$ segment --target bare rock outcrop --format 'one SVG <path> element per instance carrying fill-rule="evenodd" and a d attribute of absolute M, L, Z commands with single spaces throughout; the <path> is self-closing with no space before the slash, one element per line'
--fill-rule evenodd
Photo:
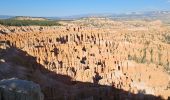
<path fill-rule="evenodd" d="M 10 79 L 6 79 L 5 81 L 5 79 L 0 81 L 0 100 L 45 100 L 43 99 L 43 95 L 42 93 L 39 85 L 29 81 L 16 79 L 14 78 Z"/>

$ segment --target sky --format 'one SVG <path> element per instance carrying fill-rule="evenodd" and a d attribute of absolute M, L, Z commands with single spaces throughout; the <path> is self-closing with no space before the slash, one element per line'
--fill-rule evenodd
<path fill-rule="evenodd" d="M 119 13 L 117 14 L 124 13 L 134 12 L 145 11 L 170 10 L 170 0 L 0 0 L 0 15 L 6 15 L 25 16 L 42 16 L 46 17 L 69 16 L 75 15 L 90 14 L 98 14 Z"/>

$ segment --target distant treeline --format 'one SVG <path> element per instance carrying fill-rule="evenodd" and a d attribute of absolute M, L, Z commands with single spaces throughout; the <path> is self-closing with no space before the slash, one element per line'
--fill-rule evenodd
<path fill-rule="evenodd" d="M 38 20 L 21 20 L 7 19 L 3 19 L 5 20 L 0 20 L 0 24 L 2 25 L 9 26 L 58 26 L 62 25 L 60 24 L 56 21 L 54 21 L 44 20 L 46 21 L 42 20 L 44 21 Z"/>

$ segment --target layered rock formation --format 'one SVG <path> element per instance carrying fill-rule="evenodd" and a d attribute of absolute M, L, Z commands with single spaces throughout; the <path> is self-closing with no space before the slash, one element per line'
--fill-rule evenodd
<path fill-rule="evenodd" d="M 141 93 L 151 94 L 156 96 L 160 95 L 167 99 L 170 93 L 170 79 L 169 72 L 170 67 L 169 63 L 170 59 L 170 45 L 168 44 L 169 40 L 168 36 L 170 36 L 170 28 L 159 21 L 150 22 L 142 21 L 114 21 L 107 19 L 84 19 L 76 21 L 73 22 L 65 23 L 65 26 L 53 27 L 41 27 L 37 26 L 23 27 L 10 27 L 0 26 L 0 30 L 4 33 L 0 35 L 0 40 L 5 42 L 11 46 L 19 48 L 21 50 L 26 51 L 30 55 L 36 58 L 36 62 L 41 65 L 46 69 L 57 74 L 70 76 L 72 81 L 77 81 L 86 82 L 114 87 L 118 89 L 122 89 L 129 92 L 134 94 Z M 56 91 L 55 89 L 50 91 Z M 55 94 L 55 92 L 50 94 Z M 34 67 L 38 67 L 37 65 Z"/>

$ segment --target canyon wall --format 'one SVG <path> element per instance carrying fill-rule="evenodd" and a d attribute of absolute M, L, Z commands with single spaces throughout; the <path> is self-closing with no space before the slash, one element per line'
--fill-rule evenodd
<path fill-rule="evenodd" d="M 4 42 L 9 45 L 20 49 L 27 52 L 30 55 L 36 58 L 36 62 L 41 65 L 46 69 L 51 71 L 57 74 L 66 75 L 71 77 L 72 81 L 78 81 L 110 86 L 127 91 L 135 94 L 140 93 L 152 94 L 156 96 L 161 96 L 167 99 L 170 93 L 170 79 L 169 72 L 170 67 L 169 63 L 170 59 L 170 46 L 168 43 L 167 37 L 170 36 L 169 32 L 169 27 L 164 25 L 158 21 L 150 22 L 142 21 L 122 22 L 118 22 L 112 21 L 108 23 L 107 20 L 101 20 L 101 22 L 95 23 L 95 19 L 93 23 L 99 26 L 82 25 L 83 21 L 76 21 L 72 23 L 69 23 L 65 26 L 42 27 L 38 26 L 18 27 L 10 27 L 0 26 L 0 31 L 4 34 L 0 34 L 0 39 L 2 43 Z"/>

